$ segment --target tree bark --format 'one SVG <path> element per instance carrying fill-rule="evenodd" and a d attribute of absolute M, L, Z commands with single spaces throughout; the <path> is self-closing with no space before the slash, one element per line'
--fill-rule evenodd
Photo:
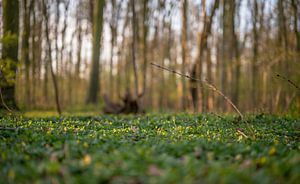
<path fill-rule="evenodd" d="M 24 62 L 25 68 L 25 102 L 27 107 L 30 107 L 31 105 L 31 95 L 30 88 L 31 90 L 30 83 L 31 85 L 30 76 L 30 65 L 29 50 L 29 46 L 30 26 L 30 14 L 32 7 L 32 3 L 34 3 L 30 0 L 25 0 L 22 2 L 23 10 L 23 23 L 22 42 L 22 61 Z"/>
<path fill-rule="evenodd" d="M 16 102 L 15 95 L 15 83 L 17 67 L 18 59 L 18 46 L 19 38 L 18 40 L 19 32 L 19 0 L 2 0 L 3 12 L 3 38 L 7 38 L 11 39 L 11 43 L 2 42 L 2 53 L 1 68 L 3 76 L 1 77 L 1 81 L 0 85 L 3 98 L 3 100 L 9 108 L 14 109 L 18 109 Z M 5 82 L 7 75 L 12 76 L 9 80 L 12 82 Z M 1 102 L 0 109 L 6 108 Z"/>
<path fill-rule="evenodd" d="M 143 52 L 143 90 L 142 94 L 145 95 L 146 91 L 147 83 L 147 69 L 148 61 L 147 57 L 148 47 L 147 40 L 149 28 L 148 23 L 149 23 L 148 20 L 149 13 L 148 2 L 150 0 L 143 0 L 143 38 L 142 42 Z"/>
<path fill-rule="evenodd" d="M 291 0 L 293 10 L 294 22 L 294 31 L 296 38 L 296 44 L 297 42 L 296 50 L 299 54 L 300 52 L 300 35 L 298 29 L 298 12 L 299 0 L 297 5 L 297 1 L 296 3 L 297 0 Z"/>
<path fill-rule="evenodd" d="M 234 59 L 234 46 L 233 48 L 234 40 L 233 28 L 234 26 L 234 12 L 235 0 L 225 0 L 227 1 L 223 1 L 223 35 L 222 52 L 223 60 L 221 66 L 221 91 L 227 95 L 230 94 L 228 85 L 230 85 L 228 80 L 229 74 L 233 59 Z M 222 100 L 221 106 L 224 112 L 228 110 L 228 105 L 223 101 Z"/>
<path fill-rule="evenodd" d="M 89 84 L 86 102 L 87 104 L 91 103 L 92 104 L 96 104 L 98 100 L 97 96 L 99 92 L 100 88 L 99 84 L 100 78 L 100 64 L 99 60 L 100 54 L 101 38 L 103 27 L 103 13 L 105 4 L 105 0 L 96 0 L 94 9 L 93 28 L 93 41 L 92 60 L 92 64 L 91 68 Z"/>
<path fill-rule="evenodd" d="M 136 59 L 136 40 L 137 36 L 136 27 L 136 17 L 135 4 L 135 0 L 131 0 L 132 19 L 132 40 L 131 49 L 133 69 L 134 74 L 135 90 L 135 98 L 138 98 L 138 90 L 139 88 L 138 83 L 139 85 L 138 78 L 137 68 Z"/>
<path fill-rule="evenodd" d="M 182 0 L 182 23 L 181 38 L 182 62 L 181 67 L 181 71 L 184 75 L 186 71 L 185 67 L 186 65 L 187 53 L 188 50 L 187 45 L 187 33 L 188 19 L 187 15 L 188 5 L 188 1 L 186 0 Z M 181 109 L 184 110 L 185 110 L 187 105 L 186 100 L 186 86 L 185 77 L 182 76 L 181 78 L 182 88 L 181 105 Z"/>
<path fill-rule="evenodd" d="M 199 32 L 198 49 L 198 54 L 197 59 L 192 68 L 191 77 L 194 78 L 198 78 L 202 79 L 201 74 L 202 67 L 201 67 L 203 58 L 202 60 L 202 57 L 206 47 L 207 49 L 207 42 L 208 38 L 211 33 L 212 25 L 214 16 L 219 6 L 219 0 L 215 0 L 215 1 L 210 12 L 212 13 L 209 16 L 207 22 L 205 19 L 204 26 L 202 32 Z M 192 99 L 194 110 L 194 111 L 198 111 L 198 101 L 199 97 L 198 92 L 197 85 L 199 85 L 195 80 L 191 79 L 190 80 L 190 88 Z"/>

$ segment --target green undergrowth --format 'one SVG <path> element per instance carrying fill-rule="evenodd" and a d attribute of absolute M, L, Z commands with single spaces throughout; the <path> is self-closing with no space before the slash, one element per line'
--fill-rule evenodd
<path fill-rule="evenodd" d="M 242 122 L 231 116 L 199 115 L 173 115 L 155 114 L 140 116 L 87 116 L 65 117 L 49 117 L 43 118 L 3 116 L 0 120 L 0 183 L 298 183 L 300 179 L 300 118 L 263 115 L 249 116 Z"/>

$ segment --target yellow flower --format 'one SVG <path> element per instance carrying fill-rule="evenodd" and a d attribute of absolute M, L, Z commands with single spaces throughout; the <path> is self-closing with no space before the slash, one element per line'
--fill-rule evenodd
<path fill-rule="evenodd" d="M 84 166 L 90 165 L 91 161 L 92 160 L 90 155 L 88 154 L 86 154 L 83 159 L 82 162 Z"/>
<path fill-rule="evenodd" d="M 270 156 L 272 156 L 276 154 L 276 148 L 274 146 L 272 147 L 271 148 L 268 153 L 269 153 Z"/>

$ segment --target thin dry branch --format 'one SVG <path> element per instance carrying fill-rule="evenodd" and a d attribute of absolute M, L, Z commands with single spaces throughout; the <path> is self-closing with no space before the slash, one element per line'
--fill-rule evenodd
<path fill-rule="evenodd" d="M 286 77 L 279 74 L 276 74 L 277 77 L 285 81 L 286 81 L 293 86 L 298 90 L 300 91 L 300 87 L 297 85 L 292 81 Z"/>
<path fill-rule="evenodd" d="M 0 92 L 1 102 L 6 109 L 7 110 L 12 113 L 13 113 L 13 110 L 8 107 L 4 100 L 2 93 L 2 89 L 0 86 Z"/>
<path fill-rule="evenodd" d="M 243 115 L 236 106 L 223 92 L 218 89 L 217 89 L 215 85 L 211 83 L 206 80 L 202 80 L 192 77 L 188 75 L 183 74 L 174 70 L 164 67 L 154 63 L 151 63 L 151 65 L 163 70 L 165 70 L 178 75 L 185 77 L 189 79 L 191 79 L 202 84 L 206 85 L 208 88 L 209 89 L 215 92 L 224 98 L 234 109 L 237 112 L 241 119 L 245 118 L 244 117 Z"/>

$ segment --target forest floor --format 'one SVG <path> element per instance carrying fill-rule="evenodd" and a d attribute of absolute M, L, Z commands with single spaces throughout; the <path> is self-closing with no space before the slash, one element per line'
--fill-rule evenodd
<path fill-rule="evenodd" d="M 150 114 L 142 116 L 85 116 L 63 117 L 17 117 L 7 116 L 0 118 L 0 183 L 123 183 L 298 183 L 300 179 L 300 118 L 264 115 L 247 116 L 242 122 L 233 116 L 201 115 L 193 115 L 179 114 L 175 115 L 159 114 Z"/>

